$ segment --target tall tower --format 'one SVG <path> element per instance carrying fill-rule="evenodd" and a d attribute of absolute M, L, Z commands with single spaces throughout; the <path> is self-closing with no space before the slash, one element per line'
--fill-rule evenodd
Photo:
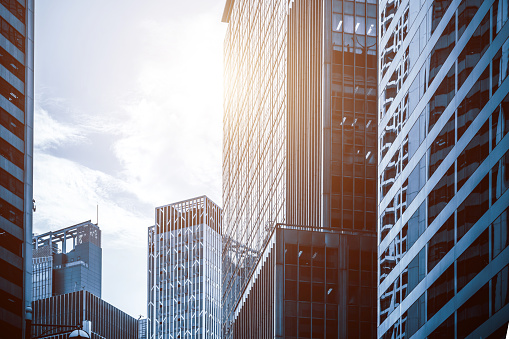
<path fill-rule="evenodd" d="M 34 63 L 33 47 L 34 29 L 34 0 L 2 1 L 0 8 L 1 33 L 0 38 L 0 329 L 0 338 L 22 338 L 24 329 L 25 311 L 27 307 L 31 306 L 32 280 L 31 274 L 32 268 L 31 249 L 32 227 L 33 189 L 33 127 L 34 115 L 33 111 L 34 83 L 33 67 Z"/>
<path fill-rule="evenodd" d="M 147 331 L 149 339 L 184 338 L 221 338 L 221 247 L 221 209 L 205 196 L 191 199 L 156 208 L 156 225 L 148 228 L 148 312 Z"/>
<path fill-rule="evenodd" d="M 379 272 L 378 293 L 379 299 L 378 338 L 427 338 L 504 337 L 509 319 L 509 248 L 507 211 L 509 204 L 508 180 L 509 150 L 508 124 L 509 114 L 509 84 L 507 79 L 509 62 L 509 8 L 507 0 L 462 0 L 426 1 L 384 0 L 380 2 L 379 97 L 379 209 Z"/>
<path fill-rule="evenodd" d="M 223 261 L 223 334 L 226 339 L 234 336 L 249 337 L 248 324 L 265 323 L 270 329 L 262 335 L 269 337 L 313 336 L 350 337 L 374 336 L 376 307 L 376 270 L 373 260 L 376 256 L 376 104 L 377 82 L 376 62 L 377 40 L 377 0 L 354 1 L 322 0 L 268 1 L 236 0 L 226 2 L 223 19 L 228 25 L 225 41 L 225 96 L 223 170 L 223 231 L 224 238 Z M 320 275 L 328 250 L 331 269 L 329 278 Z M 306 275 L 316 259 L 316 277 Z M 317 303 L 315 316 L 311 317 L 311 303 Z M 293 288 L 303 293 L 294 295 L 285 293 Z M 327 243 L 325 232 L 335 241 Z M 268 300 L 263 299 L 266 293 L 273 293 Z M 334 294 L 339 287 L 347 291 Z M 310 320 L 316 316 L 317 320 L 313 326 Z M 350 273 L 340 277 L 338 271 Z M 270 290 L 273 281 L 276 290 Z M 265 314 L 262 309 L 274 312 Z"/>

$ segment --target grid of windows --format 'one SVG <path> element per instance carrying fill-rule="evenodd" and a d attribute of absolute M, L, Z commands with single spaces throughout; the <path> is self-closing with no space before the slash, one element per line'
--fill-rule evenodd
<path fill-rule="evenodd" d="M 336 228 L 376 231 L 376 166 L 377 160 L 376 143 L 376 109 L 377 75 L 376 69 L 377 33 L 376 17 L 377 13 L 377 0 L 347 1 L 332 0 L 332 39 L 330 47 L 332 68 L 331 75 L 331 175 L 332 179 L 331 202 L 331 227 Z"/>
<path fill-rule="evenodd" d="M 223 20 L 229 23 L 225 40 L 225 101 L 223 169 L 224 231 L 223 268 L 223 335 L 227 338 L 232 335 L 231 328 L 242 326 L 234 324 L 237 311 L 243 314 L 240 319 L 252 319 L 238 308 L 244 295 L 257 290 L 249 279 L 260 262 L 260 253 L 274 224 L 281 222 L 297 225 L 313 225 L 347 230 L 360 236 L 365 231 L 376 233 L 376 98 L 377 88 L 376 55 L 377 47 L 377 0 L 351 1 L 238 1 L 227 1 Z M 371 242 L 371 250 L 375 251 L 376 243 Z M 249 307 L 257 308 L 252 302 Z"/>
<path fill-rule="evenodd" d="M 224 94 L 223 143 L 223 226 L 223 295 L 222 299 L 223 321 L 223 337 L 230 338 L 233 334 L 232 329 L 234 308 L 259 258 L 259 254 L 275 222 L 285 221 L 286 178 L 286 113 L 287 87 L 286 83 L 287 69 L 287 1 L 262 0 L 258 1 L 236 0 L 227 2 L 223 19 L 228 25 L 224 42 Z"/>
<path fill-rule="evenodd" d="M 504 267 L 509 263 L 507 210 L 509 202 L 507 175 L 509 140 L 507 136 L 509 85 L 506 79 L 509 67 L 508 0 L 480 0 L 409 1 L 385 0 L 380 3 L 381 34 L 380 41 L 379 127 L 379 251 L 379 320 L 378 337 L 388 338 L 407 337 L 463 337 L 470 335 L 486 337 L 509 320 L 506 292 L 509 288 L 504 278 Z"/>

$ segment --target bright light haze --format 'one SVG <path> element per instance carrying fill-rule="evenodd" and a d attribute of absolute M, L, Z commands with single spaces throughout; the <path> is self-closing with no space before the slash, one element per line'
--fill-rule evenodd
<path fill-rule="evenodd" d="M 223 41 L 226 25 L 220 22 L 224 4 L 223 0 L 182 1 L 178 0 L 43 0 L 36 2 L 35 23 L 35 119 L 34 194 L 37 210 L 34 214 L 34 233 L 42 233 L 59 229 L 88 220 L 96 221 L 96 205 L 99 205 L 99 226 L 102 231 L 103 265 L 101 298 L 134 317 L 146 314 L 147 227 L 154 224 L 154 207 L 205 194 L 221 206 L 221 174 Z"/>

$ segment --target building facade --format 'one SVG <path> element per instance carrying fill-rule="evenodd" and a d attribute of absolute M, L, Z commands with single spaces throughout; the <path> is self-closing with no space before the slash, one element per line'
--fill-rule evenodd
<path fill-rule="evenodd" d="M 378 213 L 379 227 L 378 338 L 426 338 L 505 337 L 509 320 L 509 248 L 507 212 L 509 203 L 508 181 L 509 143 L 509 85 L 507 81 L 509 56 L 508 0 L 431 0 L 427 1 L 381 0 L 380 4 L 379 79 L 379 190 Z"/>
<path fill-rule="evenodd" d="M 138 320 L 121 311 L 98 297 L 86 291 L 78 291 L 33 301 L 34 316 L 33 323 L 38 324 L 69 325 L 80 325 L 86 323 L 89 330 L 91 339 L 138 339 Z M 41 327 L 33 327 L 32 336 L 40 336 L 43 334 L 48 334 L 43 339 L 67 339 L 72 329 L 61 328 Z"/>
<path fill-rule="evenodd" d="M 32 281 L 31 272 L 32 268 L 31 249 L 33 194 L 33 159 L 34 83 L 33 79 L 34 55 L 33 51 L 34 25 L 34 0 L 0 2 L 0 19 L 2 28 L 0 36 L 0 329 L 0 338 L 20 338 L 23 334 L 24 328 L 25 308 L 31 305 Z"/>
<path fill-rule="evenodd" d="M 85 290 L 101 298 L 102 262 L 101 229 L 90 221 L 86 221 L 60 230 L 39 235 L 33 236 L 33 301 L 81 290 Z"/>
<path fill-rule="evenodd" d="M 277 224 L 266 245 L 250 279 L 248 288 L 244 291 L 236 308 L 232 330 L 232 337 L 239 338 L 373 338 L 376 334 L 376 301 L 374 297 L 376 289 L 376 234 L 365 232 L 354 234 L 342 231 L 335 228 L 317 228 Z"/>
<path fill-rule="evenodd" d="M 147 333 L 149 339 L 192 338 L 222 338 L 221 333 L 221 251 L 222 247 L 221 232 L 221 209 L 205 196 L 187 200 L 156 208 L 155 219 L 156 225 L 148 228 L 148 310 Z"/>
<path fill-rule="evenodd" d="M 276 224 L 312 226 L 317 233 L 331 228 L 361 238 L 367 233 L 376 236 L 376 166 L 377 32 L 377 0 L 353 1 L 322 0 L 262 1 L 235 0 L 226 2 L 223 19 L 228 25 L 225 41 L 225 95 L 223 168 L 224 238 L 223 261 L 223 334 L 226 339 L 240 334 L 235 330 L 244 304 L 241 300 L 249 294 L 257 275 L 253 272 L 264 256 L 263 250 Z M 367 285 L 371 286 L 371 318 L 374 329 L 375 299 L 375 277 L 365 275 Z M 344 325 L 359 318 L 360 304 L 356 304 L 350 314 L 345 313 Z M 359 338 L 359 331 L 345 327 L 345 335 Z M 286 309 L 279 307 L 276 311 L 284 318 Z M 366 251 L 374 251 L 377 243 L 367 242 L 372 248 Z M 341 283 L 348 284 L 348 275 Z M 241 337 L 250 337 L 244 332 Z"/>
<path fill-rule="evenodd" d="M 147 339 L 147 327 L 148 319 L 144 318 L 145 319 L 138 319 L 138 339 Z"/>
<path fill-rule="evenodd" d="M 229 329 L 233 320 L 234 305 L 245 287 L 274 224 L 285 221 L 286 179 L 286 158 L 287 42 L 287 1 L 263 1 L 227 0 L 225 6 L 223 21 L 228 23 L 224 45 L 224 93 L 222 193 L 223 207 L 223 254 L 222 258 L 223 280 L 222 304 L 223 316 L 223 336 L 229 337 Z"/>

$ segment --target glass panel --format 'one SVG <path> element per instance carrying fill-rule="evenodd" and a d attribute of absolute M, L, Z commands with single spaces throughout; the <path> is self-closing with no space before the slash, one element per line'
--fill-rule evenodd
<path fill-rule="evenodd" d="M 492 312 L 495 313 L 499 311 L 503 307 L 509 303 L 509 266 L 505 266 L 502 270 L 495 275 L 492 280 Z"/>
<path fill-rule="evenodd" d="M 435 282 L 428 288 L 427 295 L 428 300 L 427 309 L 427 316 L 428 320 L 432 318 L 454 295 L 454 287 L 455 283 L 454 274 L 454 263 L 449 268 L 445 270 Z"/>
<path fill-rule="evenodd" d="M 488 209 L 489 199 L 489 173 L 475 188 L 457 209 L 457 242 L 461 239 L 482 216 Z"/>
<path fill-rule="evenodd" d="M 457 178 L 458 182 L 457 186 L 458 192 L 462 187 L 465 182 L 466 182 L 488 155 L 489 151 L 489 121 L 487 121 L 472 139 L 470 142 L 460 154 L 457 161 L 458 171 L 458 176 Z"/>
<path fill-rule="evenodd" d="M 489 284 L 486 284 L 476 293 L 465 302 L 457 311 L 457 338 L 465 338 L 474 330 L 487 320 L 489 316 Z"/>
<path fill-rule="evenodd" d="M 457 260 L 457 288 L 458 292 L 472 280 L 489 262 L 489 231 L 487 228 L 461 255 Z"/>
<path fill-rule="evenodd" d="M 455 178 L 454 163 L 436 185 L 433 189 L 428 196 L 428 227 L 450 201 L 454 195 L 454 186 Z"/>

